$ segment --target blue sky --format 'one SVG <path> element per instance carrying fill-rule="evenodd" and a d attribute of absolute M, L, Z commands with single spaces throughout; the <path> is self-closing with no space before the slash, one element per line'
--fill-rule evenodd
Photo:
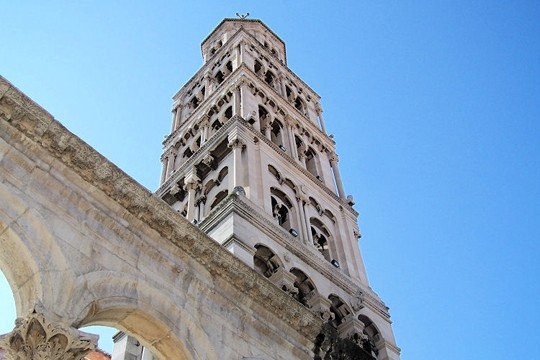
<path fill-rule="evenodd" d="M 391 309 L 396 338 L 404 360 L 529 358 L 540 341 L 539 321 L 540 227 L 540 2 L 528 1 L 273 1 L 153 1 L 110 1 L 106 5 L 85 1 L 13 1 L 2 4 L 2 34 L 0 72 L 70 129 L 149 189 L 157 189 L 160 173 L 161 141 L 170 128 L 171 96 L 201 67 L 200 43 L 222 19 L 241 12 L 262 20 L 287 43 L 288 66 L 321 96 L 327 130 L 335 135 L 345 189 L 355 197 L 363 236 L 360 242 L 371 285 Z M 0 333 L 12 330 L 14 317 L 11 291 L 3 285 L 0 290 Z"/>

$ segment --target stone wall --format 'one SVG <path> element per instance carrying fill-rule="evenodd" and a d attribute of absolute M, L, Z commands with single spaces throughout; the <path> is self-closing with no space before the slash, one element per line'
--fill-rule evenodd
<path fill-rule="evenodd" d="M 161 359 L 240 359 L 245 356 L 266 359 L 313 359 L 314 341 L 322 326 L 319 318 L 254 271 L 180 216 L 167 205 L 66 129 L 49 114 L 0 76 L 0 266 L 12 288 L 19 318 L 25 318 L 35 311 L 51 323 L 73 328 L 94 324 L 112 326 L 136 336 Z"/>

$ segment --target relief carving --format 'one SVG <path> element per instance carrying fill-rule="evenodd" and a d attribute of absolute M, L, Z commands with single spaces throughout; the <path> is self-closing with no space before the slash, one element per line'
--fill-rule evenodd
<path fill-rule="evenodd" d="M 50 322 L 41 314 L 34 312 L 24 319 L 17 319 L 15 329 L 10 333 L 0 336 L 0 347 L 6 350 L 6 360 L 80 360 L 89 352 L 95 350 L 98 338 L 97 335 L 88 334 L 77 330 L 73 328 L 69 328 L 61 324 L 54 324 Z"/>

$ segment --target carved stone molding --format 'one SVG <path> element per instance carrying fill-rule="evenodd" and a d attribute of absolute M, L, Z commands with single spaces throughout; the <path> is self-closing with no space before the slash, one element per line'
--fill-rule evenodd
<path fill-rule="evenodd" d="M 41 314 L 34 312 L 23 319 L 17 319 L 15 329 L 10 333 L 0 336 L 0 347 L 6 351 L 6 360 L 80 360 L 89 352 L 95 350 L 98 338 L 98 336 L 82 332 L 73 328 L 69 328 L 61 324 L 56 324 L 52 323 Z"/>

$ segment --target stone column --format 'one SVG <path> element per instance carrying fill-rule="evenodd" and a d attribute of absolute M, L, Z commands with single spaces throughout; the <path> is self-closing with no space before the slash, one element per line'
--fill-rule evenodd
<path fill-rule="evenodd" d="M 319 105 L 316 109 L 316 112 L 318 120 L 321 130 L 325 133 L 326 133 L 323 116 L 322 115 L 322 110 Z"/>
<path fill-rule="evenodd" d="M 212 91 L 211 86 L 212 85 L 211 74 L 208 72 L 207 71 L 204 75 L 203 79 L 205 90 L 205 97 L 208 97 Z"/>
<path fill-rule="evenodd" d="M 173 128 L 172 130 L 173 132 L 180 127 L 181 123 L 182 109 L 183 109 L 182 105 L 178 105 L 173 111 Z"/>
<path fill-rule="evenodd" d="M 333 154 L 330 158 L 331 167 L 332 167 L 335 179 L 335 183 L 336 183 L 338 189 L 338 193 L 340 198 L 346 200 L 346 196 L 344 190 L 342 181 L 339 170 L 338 165 L 339 158 L 338 158 L 337 154 Z"/>
<path fill-rule="evenodd" d="M 241 108 L 242 96 L 241 91 L 242 83 L 235 85 L 234 90 L 234 115 L 242 116 L 241 112 Z"/>
<path fill-rule="evenodd" d="M 164 183 L 166 179 L 167 175 L 168 159 L 168 157 L 167 156 L 163 156 L 161 159 L 162 165 L 161 182 L 162 183 Z"/>
<path fill-rule="evenodd" d="M 196 169 L 192 169 L 188 175 L 186 176 L 185 181 L 184 190 L 188 192 L 188 201 L 187 216 L 186 216 L 189 221 L 193 221 L 195 217 L 195 210 L 196 206 L 195 199 L 196 191 L 200 185 L 200 179 L 196 175 Z"/>
<path fill-rule="evenodd" d="M 232 178 L 233 182 L 232 185 L 232 189 L 238 186 L 242 186 L 243 178 L 243 167 L 241 163 L 241 155 L 242 149 L 246 146 L 241 139 L 236 137 L 229 140 L 228 147 L 232 148 L 233 154 L 233 174 Z"/>
<path fill-rule="evenodd" d="M 294 136 L 294 120 L 291 118 L 287 116 L 285 120 L 286 128 L 287 128 L 288 144 L 286 145 L 289 149 L 289 153 L 291 157 L 296 158 L 296 144 Z"/>
<path fill-rule="evenodd" d="M 167 168 L 166 172 L 167 176 L 166 177 L 174 170 L 175 161 L 177 153 L 177 152 L 176 148 L 172 147 L 171 147 L 167 156 Z"/>
<path fill-rule="evenodd" d="M 201 146 L 208 140 L 209 128 L 210 127 L 209 116 L 205 114 L 199 119 L 199 126 L 201 130 Z"/>
<path fill-rule="evenodd" d="M 296 196 L 300 217 L 300 226 L 302 227 L 301 231 L 304 235 L 303 238 L 303 242 L 308 244 L 312 244 L 311 233 L 310 228 L 306 213 L 305 206 L 308 200 L 304 194 L 297 194 L 297 198 Z M 299 188 L 298 192 L 303 192 L 303 190 Z"/>
<path fill-rule="evenodd" d="M 81 360 L 89 352 L 95 350 L 99 336 L 82 332 L 59 323 L 51 323 L 44 315 L 34 311 L 24 319 L 20 318 L 17 319 L 15 329 L 10 333 L 0 336 L 0 347 L 6 351 L 6 360 Z"/>

